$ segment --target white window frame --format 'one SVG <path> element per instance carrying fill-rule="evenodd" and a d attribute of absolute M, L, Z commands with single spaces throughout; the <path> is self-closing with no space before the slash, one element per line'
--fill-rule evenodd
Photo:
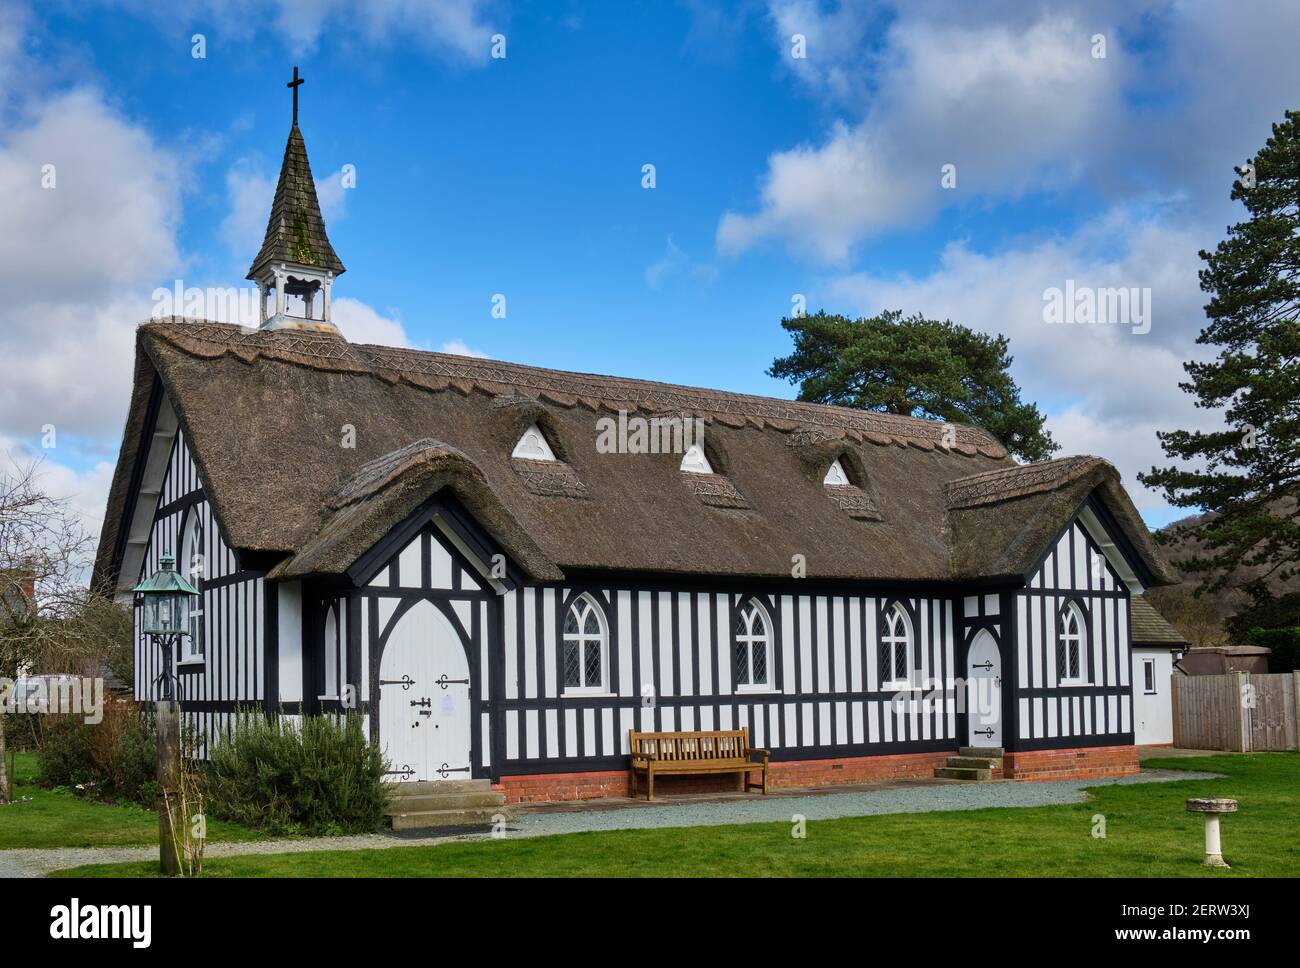
<path fill-rule="evenodd" d="M 735 645 L 744 645 L 748 683 L 739 683 L 739 667 L 735 668 L 735 692 L 740 693 L 768 693 L 776 691 L 773 680 L 775 660 L 773 624 L 767 611 L 757 599 L 748 599 L 738 608 L 736 624 L 733 630 Z M 765 682 L 759 683 L 754 682 L 753 667 L 753 651 L 755 646 L 761 644 L 765 653 Z M 754 632 L 754 623 L 761 620 L 764 631 L 760 634 Z M 735 649 L 733 644 L 733 661 L 735 657 Z"/>
<path fill-rule="evenodd" d="M 583 609 L 577 612 L 577 633 L 565 633 L 563 621 L 561 625 L 561 681 L 564 675 L 564 647 L 568 642 L 577 642 L 579 649 L 578 671 L 582 684 L 576 686 L 561 684 L 562 692 L 564 696 L 599 695 L 609 695 L 609 631 L 603 608 L 590 593 L 583 593 L 571 601 L 565 613 L 565 619 L 576 609 Z M 600 683 L 586 683 L 586 649 L 592 645 L 600 650 Z M 585 632 L 585 619 L 588 613 L 594 613 L 600 631 L 594 636 Z"/>
<path fill-rule="evenodd" d="M 1158 690 L 1156 675 L 1156 659 L 1153 657 L 1142 657 L 1143 669 L 1144 695 L 1158 695 Z"/>
<path fill-rule="evenodd" d="M 1058 685 L 1079 685 L 1087 683 L 1086 649 L 1088 637 L 1088 628 L 1086 620 L 1077 602 L 1070 600 L 1060 612 L 1058 633 L 1058 642 L 1063 642 L 1065 650 L 1065 670 L 1058 669 Z M 1077 675 L 1071 676 L 1066 672 L 1070 665 L 1070 648 L 1077 649 Z M 1071 622 L 1075 631 L 1070 631 Z"/>
<path fill-rule="evenodd" d="M 177 660 L 178 664 L 202 664 L 206 658 L 204 619 L 204 605 L 205 597 L 203 585 L 206 558 L 202 551 L 203 536 L 199 518 L 198 506 L 193 506 L 184 523 L 180 543 L 180 560 L 183 576 L 200 592 L 191 604 L 188 635 L 180 637 L 182 644 Z"/>
<path fill-rule="evenodd" d="M 890 678 L 881 683 L 881 688 L 903 688 L 911 685 L 912 657 L 914 639 L 911 618 L 901 602 L 895 601 L 882 617 L 882 625 L 878 643 L 881 650 L 888 650 Z M 904 652 L 906 675 L 901 679 L 897 677 L 897 650 L 900 646 Z"/>

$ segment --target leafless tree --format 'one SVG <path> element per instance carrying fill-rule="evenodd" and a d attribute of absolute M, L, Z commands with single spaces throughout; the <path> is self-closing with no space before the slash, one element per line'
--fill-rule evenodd
<path fill-rule="evenodd" d="M 54 497 L 42 488 L 40 461 L 20 462 L 9 455 L 0 455 L 0 678 L 14 679 L 23 673 L 99 675 L 107 668 L 120 675 L 129 659 L 131 619 L 125 610 L 90 589 L 87 582 L 95 540 L 86 530 L 67 498 Z M 0 712 L 0 804 L 9 800 L 10 786 L 5 763 L 4 715 Z"/>

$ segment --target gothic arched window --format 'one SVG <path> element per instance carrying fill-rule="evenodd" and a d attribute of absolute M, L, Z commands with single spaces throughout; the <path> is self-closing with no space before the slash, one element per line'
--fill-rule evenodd
<path fill-rule="evenodd" d="M 1079 682 L 1084 680 L 1084 643 L 1086 639 L 1086 622 L 1079 606 L 1076 602 L 1070 601 L 1062 608 L 1058 617 L 1058 642 L 1057 653 L 1058 679 L 1063 682 Z"/>
<path fill-rule="evenodd" d="M 751 599 L 738 610 L 734 630 L 734 656 L 735 682 L 737 691 L 748 691 L 767 690 L 773 688 L 773 672 L 774 660 L 772 626 L 770 619 L 760 603 Z"/>
<path fill-rule="evenodd" d="M 882 686 L 897 686 L 907 684 L 909 680 L 912 639 L 911 620 L 901 603 L 895 602 L 884 612 L 880 637 L 879 672 Z"/>
<path fill-rule="evenodd" d="M 200 593 L 190 608 L 188 636 L 184 637 L 179 656 L 179 661 L 202 661 L 205 655 L 204 602 L 204 585 L 205 557 L 203 551 L 203 532 L 197 506 L 187 516 L 182 535 L 180 565 L 183 575 Z"/>
<path fill-rule="evenodd" d="M 608 693 L 608 630 L 602 610 L 591 595 L 584 593 L 571 603 L 565 617 L 562 633 L 562 663 L 563 685 L 565 693 Z"/>

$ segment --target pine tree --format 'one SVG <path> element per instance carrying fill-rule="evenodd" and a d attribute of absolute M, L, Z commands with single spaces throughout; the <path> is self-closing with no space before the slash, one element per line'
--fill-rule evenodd
<path fill-rule="evenodd" d="M 1003 443 L 1010 453 L 1028 460 L 1041 460 L 1057 449 L 1035 404 L 1021 402 L 1019 389 L 1007 371 L 1012 361 L 1006 337 L 981 334 L 948 321 L 929 320 L 917 315 L 903 319 L 901 311 L 887 311 L 875 317 L 855 320 L 827 313 L 783 319 L 782 326 L 793 335 L 795 346 L 791 355 L 774 360 L 768 375 L 800 383 L 799 400 L 979 425 Z"/>
<path fill-rule="evenodd" d="M 1224 429 L 1210 432 L 1178 430 L 1158 434 L 1167 457 L 1188 462 L 1138 475 L 1143 484 L 1161 489 L 1170 504 L 1212 512 L 1192 530 L 1175 528 L 1166 541 L 1194 541 L 1193 555 L 1180 566 L 1200 577 L 1202 590 L 1240 586 L 1254 603 L 1229 623 L 1237 632 L 1256 624 L 1300 625 L 1300 593 L 1279 590 L 1300 573 L 1300 517 L 1296 506 L 1300 490 L 1300 228 L 1300 112 L 1288 111 L 1260 152 L 1239 170 L 1230 197 L 1243 203 L 1250 217 L 1232 227 L 1213 253 L 1201 251 L 1200 287 L 1211 296 L 1205 310 L 1209 321 L 1196 342 L 1219 348 L 1213 361 L 1184 363 L 1189 380 L 1179 386 L 1196 397 L 1197 407 L 1223 411 Z"/>

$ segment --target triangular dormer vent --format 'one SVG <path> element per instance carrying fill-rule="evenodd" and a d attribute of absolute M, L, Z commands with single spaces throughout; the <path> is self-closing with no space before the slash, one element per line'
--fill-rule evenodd
<path fill-rule="evenodd" d="M 514 458 L 539 461 L 556 461 L 555 455 L 536 423 L 534 423 L 526 430 L 517 443 L 511 455 Z"/>

